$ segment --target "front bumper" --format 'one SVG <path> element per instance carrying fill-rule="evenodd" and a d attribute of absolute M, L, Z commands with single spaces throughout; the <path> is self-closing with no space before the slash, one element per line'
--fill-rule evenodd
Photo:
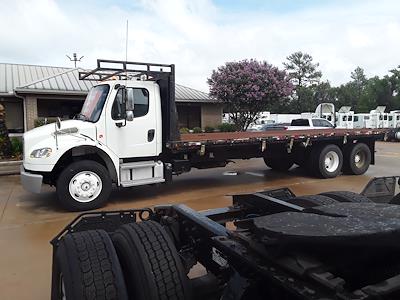
<path fill-rule="evenodd" d="M 21 183 L 24 189 L 30 192 L 36 193 L 40 193 L 41 191 L 42 184 L 43 180 L 43 176 L 39 174 L 34 174 L 29 172 L 25 170 L 23 166 L 21 166 L 20 176 L 21 180 Z"/>

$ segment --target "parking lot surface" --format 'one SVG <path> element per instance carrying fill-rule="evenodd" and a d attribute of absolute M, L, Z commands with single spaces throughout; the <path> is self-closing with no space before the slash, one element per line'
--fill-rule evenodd
<path fill-rule="evenodd" d="M 176 203 L 183 203 L 197 210 L 201 210 L 229 205 L 230 199 L 229 194 L 258 191 L 266 189 L 287 186 L 299 195 L 312 194 L 330 190 L 347 190 L 360 192 L 365 184 L 373 177 L 379 176 L 400 175 L 400 143 L 377 143 L 376 165 L 371 167 L 365 176 L 343 176 L 333 179 L 322 180 L 309 177 L 304 171 L 298 168 L 293 168 L 289 173 L 277 173 L 270 170 L 266 167 L 262 159 L 256 159 L 237 161 L 224 168 L 205 170 L 195 170 L 190 173 L 174 178 L 174 184 L 168 185 L 152 186 L 113 191 L 110 203 L 103 209 L 110 210 L 149 207 L 159 204 Z M 19 182 L 19 176 L 2 176 L 0 182 L 0 300 L 15 299 L 50 299 L 51 259 L 52 251 L 49 241 L 70 221 L 79 213 L 64 212 L 57 204 L 55 190 L 47 186 L 43 194 L 37 195 L 31 194 L 23 190 Z"/>

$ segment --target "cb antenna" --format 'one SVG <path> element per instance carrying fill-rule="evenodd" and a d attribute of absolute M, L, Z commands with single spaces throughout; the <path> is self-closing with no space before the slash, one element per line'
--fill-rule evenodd
<path fill-rule="evenodd" d="M 125 61 L 127 64 L 128 60 L 128 33 L 129 27 L 128 18 L 126 21 L 126 37 L 125 54 Z M 126 81 L 128 78 L 127 65 L 125 65 L 126 69 Z"/>
<path fill-rule="evenodd" d="M 77 55 L 77 53 L 73 53 L 72 58 L 70 56 L 66 55 L 69 60 L 74 62 L 74 66 L 76 69 L 77 65 L 77 62 L 80 62 L 84 56 L 81 56 L 78 60 Z"/>

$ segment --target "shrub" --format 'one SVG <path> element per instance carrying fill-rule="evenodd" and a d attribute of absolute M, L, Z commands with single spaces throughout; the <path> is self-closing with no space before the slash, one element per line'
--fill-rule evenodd
<path fill-rule="evenodd" d="M 223 123 L 219 125 L 218 126 L 219 131 L 224 132 L 232 132 L 236 131 L 236 127 L 235 124 L 225 123 Z"/>
<path fill-rule="evenodd" d="M 23 150 L 23 146 L 22 141 L 18 138 L 14 137 L 12 138 L 11 139 L 11 144 L 12 152 L 13 156 L 17 156 L 22 155 Z"/>
<path fill-rule="evenodd" d="M 186 134 L 190 133 L 189 129 L 185 127 L 181 128 L 180 129 L 180 133 L 182 134 Z"/>
<path fill-rule="evenodd" d="M 193 129 L 193 133 L 202 133 L 202 129 L 199 127 L 194 127 Z"/>
<path fill-rule="evenodd" d="M 34 120 L 34 126 L 35 128 L 38 127 L 48 124 L 53 123 L 57 121 L 57 118 L 55 117 L 51 117 L 43 118 L 45 117 L 41 117 Z"/>
<path fill-rule="evenodd" d="M 214 130 L 214 127 L 210 126 L 206 126 L 205 128 L 205 132 L 208 133 L 214 132 L 215 128 Z"/>

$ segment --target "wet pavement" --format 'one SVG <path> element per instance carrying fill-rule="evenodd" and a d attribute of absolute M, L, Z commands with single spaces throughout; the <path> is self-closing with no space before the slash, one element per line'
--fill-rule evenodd
<path fill-rule="evenodd" d="M 260 191 L 260 190 L 287 186 L 299 195 L 312 194 L 330 190 L 347 190 L 360 192 L 366 183 L 374 176 L 400 175 L 400 143 L 378 143 L 377 148 L 376 165 L 371 167 L 365 176 L 341 176 L 335 179 L 321 180 L 310 177 L 298 168 L 293 168 L 290 172 L 285 174 L 273 172 L 266 167 L 261 159 L 255 159 L 240 161 L 231 164 L 227 167 L 207 170 L 195 170 L 189 173 L 174 178 L 174 183 L 168 186 L 162 185 L 158 186 L 140 187 L 122 190 L 116 190 L 112 193 L 110 202 L 104 209 L 110 210 L 149 207 L 159 204 L 174 203 L 183 203 L 197 210 L 201 210 L 229 205 L 230 199 L 229 194 Z M 5 300 L 22 299 L 50 299 L 51 257 L 52 251 L 49 241 L 70 221 L 79 213 L 66 213 L 56 204 L 56 197 L 54 189 L 46 187 L 44 194 L 36 195 L 24 191 L 19 183 L 19 176 L 5 176 L 0 178 L 0 299 Z"/>

